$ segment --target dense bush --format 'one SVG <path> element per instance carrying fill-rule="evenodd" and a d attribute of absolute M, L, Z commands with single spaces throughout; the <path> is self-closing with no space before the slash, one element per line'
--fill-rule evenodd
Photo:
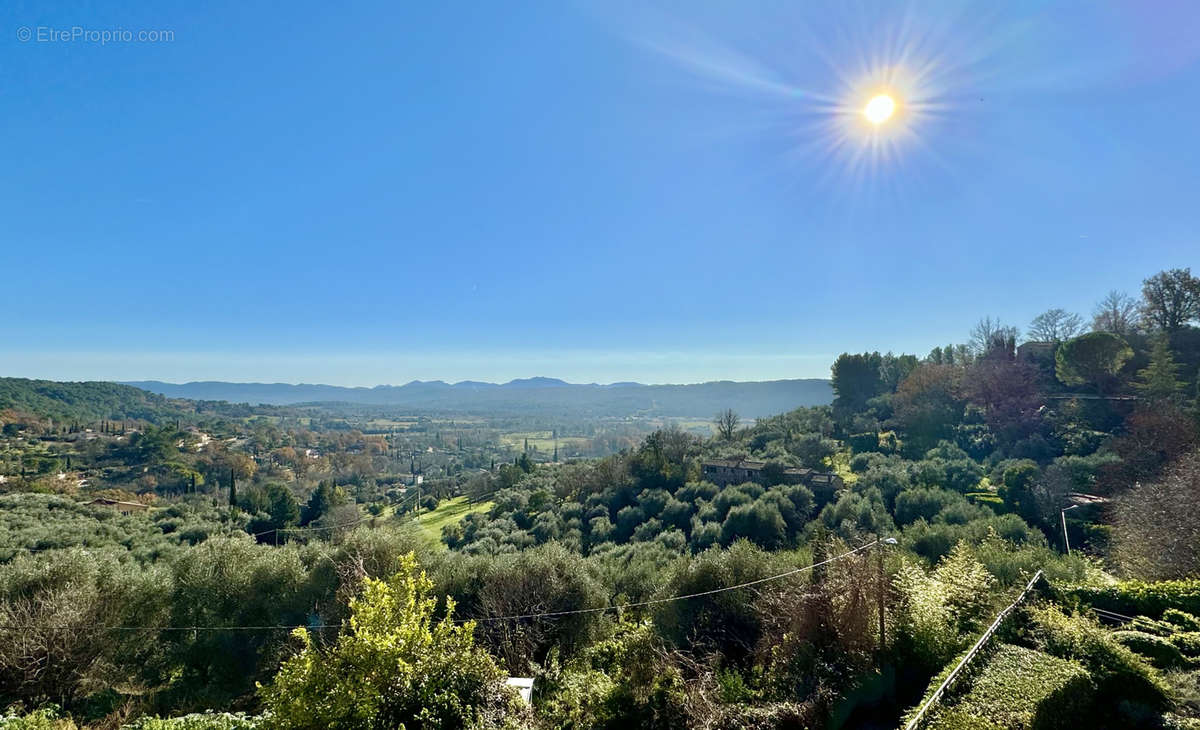
<path fill-rule="evenodd" d="M 752 587 L 735 591 L 725 591 L 691 599 L 660 604 L 653 609 L 655 624 L 666 638 L 676 645 L 700 653 L 715 651 L 736 662 L 748 656 L 761 638 L 762 622 L 752 602 L 756 589 Z M 768 553 L 746 541 L 738 541 L 726 550 L 710 549 L 681 566 L 664 588 L 666 595 L 689 595 L 757 580 L 806 564 L 807 554 Z"/>
<path fill-rule="evenodd" d="M 245 520 L 226 509 L 214 507 L 211 500 L 199 499 L 180 502 L 144 513 L 123 514 L 107 506 L 90 506 L 71 498 L 55 495 L 22 493 L 0 495 L 0 563 L 26 551 L 41 552 L 78 546 L 92 548 L 118 548 L 129 551 L 137 560 L 149 562 L 174 555 L 178 549 L 244 527 Z"/>
<path fill-rule="evenodd" d="M 143 567 L 112 551 L 86 551 L 78 548 L 37 556 L 22 556 L 0 568 L 0 707 L 19 700 L 32 705 L 49 701 L 68 707 L 124 678 L 143 676 L 144 667 L 159 655 L 153 631 L 131 642 L 123 633 L 103 629 L 108 626 L 154 626 L 162 623 L 169 609 L 170 576 L 160 567 Z"/>
<path fill-rule="evenodd" d="M 1154 666 L 1160 669 L 1170 669 L 1182 667 L 1186 662 L 1179 648 L 1167 639 L 1153 634 L 1139 631 L 1115 631 L 1112 635 L 1114 640 L 1147 660 Z"/>
<path fill-rule="evenodd" d="M 1028 728 L 1038 730 L 1062 729 L 1079 727 L 1081 718 L 1088 716 L 1094 693 L 1094 687 L 1086 670 L 1076 662 L 1062 659 L 1037 651 L 1014 645 L 998 646 L 986 659 L 986 665 L 972 681 L 968 690 L 942 705 L 927 727 L 933 730 L 959 730 L 963 728 Z"/>
<path fill-rule="evenodd" d="M 618 730 L 622 728 L 670 728 L 694 726 L 696 718 L 689 717 L 689 704 L 680 669 L 672 663 L 648 624 L 623 622 L 616 626 L 612 635 L 595 643 L 566 663 L 560 663 L 556 656 L 551 657 L 540 679 L 535 701 L 541 726 L 571 730 Z"/>
<path fill-rule="evenodd" d="M 263 726 L 262 718 L 241 713 L 227 713 L 205 712 L 170 718 L 145 717 L 122 726 L 121 730 L 257 730 Z"/>
<path fill-rule="evenodd" d="M 1168 609 L 1174 609 L 1194 615 L 1200 615 L 1200 580 L 1190 579 L 1155 582 L 1127 581 L 1101 586 L 1085 585 L 1062 588 L 1062 596 L 1068 600 L 1076 600 L 1088 605 L 1130 616 L 1143 615 L 1153 617 L 1162 617 Z"/>
<path fill-rule="evenodd" d="M 959 544 L 930 572 L 917 565 L 905 564 L 897 573 L 894 584 L 900 600 L 894 614 L 896 640 L 894 651 L 907 662 L 928 673 L 934 672 L 965 647 L 992 605 L 989 589 L 995 581 L 965 544 Z"/>
<path fill-rule="evenodd" d="M 557 544 L 552 543 L 521 552 L 494 556 L 451 556 L 435 570 L 438 592 L 448 594 L 459 607 L 459 613 L 465 618 L 517 616 L 550 612 L 568 612 L 603 607 L 609 598 L 584 557 Z M 532 663 L 541 662 L 551 648 L 557 646 L 568 654 L 591 642 L 602 616 L 598 613 L 581 613 L 545 618 L 481 622 L 478 632 L 480 642 L 500 657 L 512 673 L 526 673 Z"/>
<path fill-rule="evenodd" d="M 333 646 L 322 650 L 303 628 L 294 632 L 301 645 L 300 653 L 284 662 L 273 683 L 261 690 L 267 713 L 263 726 L 282 730 L 320 727 L 341 730 L 378 727 L 501 728 L 517 710 L 515 691 L 504 687 L 504 675 L 485 652 L 473 645 L 473 624 L 458 625 L 451 619 L 452 602 L 443 618 L 435 619 L 436 598 L 430 595 L 432 584 L 411 555 L 401 560 L 400 570 L 387 581 L 365 578 L 362 594 L 350 601 L 350 622 Z"/>
<path fill-rule="evenodd" d="M 1030 611 L 1028 637 L 1037 648 L 1059 657 L 1077 661 L 1087 669 L 1098 689 L 1098 698 L 1111 703 L 1123 702 L 1143 706 L 1152 710 L 1160 710 L 1170 706 L 1169 689 L 1157 671 L 1144 660 L 1116 640 L 1113 635 L 1093 621 L 1080 616 L 1068 615 L 1056 606 L 1036 607 Z M 1109 707 L 1115 713 L 1117 707 Z"/>

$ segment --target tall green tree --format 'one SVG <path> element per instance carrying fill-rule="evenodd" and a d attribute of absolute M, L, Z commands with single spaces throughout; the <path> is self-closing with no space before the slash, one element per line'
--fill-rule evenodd
<path fill-rule="evenodd" d="M 272 527 L 280 529 L 296 525 L 300 517 L 300 509 L 299 504 L 288 488 L 280 483 L 269 483 L 266 488 L 266 492 L 269 502 L 269 512 L 271 519 Z"/>
<path fill-rule="evenodd" d="M 332 509 L 346 502 L 346 495 L 331 482 L 322 481 L 313 492 L 301 513 L 301 524 L 306 525 L 318 520 Z"/>
<path fill-rule="evenodd" d="M 1150 363 L 1138 372 L 1135 386 L 1142 396 L 1152 401 L 1171 401 L 1179 396 L 1182 386 L 1178 376 L 1178 367 L 1172 354 L 1167 336 L 1163 334 L 1155 338 L 1150 354 Z"/>
<path fill-rule="evenodd" d="M 878 352 L 857 354 L 842 353 L 835 361 L 832 367 L 832 387 L 835 395 L 834 406 L 835 411 L 844 412 L 856 412 L 864 409 L 868 400 L 880 394 L 883 389 L 883 381 L 881 375 L 882 356 Z"/>
<path fill-rule="evenodd" d="M 1122 368 L 1134 354 L 1127 342 L 1119 336 L 1105 332 L 1092 332 L 1064 342 L 1056 351 L 1056 377 L 1063 383 L 1070 386 L 1090 384 L 1102 395 Z"/>

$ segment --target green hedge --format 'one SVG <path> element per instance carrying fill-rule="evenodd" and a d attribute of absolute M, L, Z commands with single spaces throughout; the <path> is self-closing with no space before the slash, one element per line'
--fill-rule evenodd
<path fill-rule="evenodd" d="M 1168 637 L 1168 640 L 1186 656 L 1193 658 L 1200 657 L 1200 632 L 1181 632 Z"/>
<path fill-rule="evenodd" d="M 1117 642 L 1146 659 L 1154 666 L 1160 669 L 1171 669 L 1185 666 L 1186 662 L 1179 648 L 1166 638 L 1145 632 L 1124 630 L 1112 632 L 1113 637 Z"/>
<path fill-rule="evenodd" d="M 1077 727 L 1080 717 L 1087 715 L 1093 698 L 1094 686 L 1088 673 L 1080 664 L 1016 645 L 1000 645 L 967 690 L 949 701 L 948 705 L 936 713 L 928 727 L 937 730 L 1028 728 L 1035 730 L 1048 730 Z"/>
<path fill-rule="evenodd" d="M 1059 589 L 1065 599 L 1073 599 L 1090 606 L 1132 616 L 1143 615 L 1156 618 L 1162 617 L 1167 610 L 1172 609 L 1200 616 L 1200 580 L 1191 579 L 1155 582 L 1128 581 L 1102 587 L 1078 586 Z"/>
<path fill-rule="evenodd" d="M 1200 631 L 1200 619 L 1193 615 L 1176 609 L 1168 609 L 1163 613 L 1162 620 L 1174 626 L 1179 630 L 1193 632 Z"/>

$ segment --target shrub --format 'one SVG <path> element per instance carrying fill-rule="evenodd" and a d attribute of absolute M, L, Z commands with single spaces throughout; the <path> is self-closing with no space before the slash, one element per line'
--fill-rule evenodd
<path fill-rule="evenodd" d="M 794 702 L 774 702 L 761 705 L 739 705 L 722 707 L 712 726 L 713 730 L 790 730 L 794 728 L 809 727 L 815 713 L 807 705 Z"/>
<path fill-rule="evenodd" d="M 655 624 L 666 638 L 681 647 L 692 648 L 698 652 L 719 651 L 735 662 L 745 657 L 758 642 L 761 631 L 761 621 L 753 605 L 754 587 L 733 591 L 725 591 L 688 600 L 660 604 L 654 608 Z M 795 566 L 795 562 L 777 554 L 768 553 L 744 540 L 740 540 L 727 549 L 712 548 L 697 556 L 679 568 L 661 591 L 668 596 L 698 593 L 763 578 Z"/>
<path fill-rule="evenodd" d="M 1030 527 L 1015 514 L 992 515 L 971 520 L 964 524 L 953 524 L 941 521 L 929 523 L 919 519 L 903 530 L 904 543 L 919 555 L 934 562 L 949 553 L 950 549 L 960 542 L 976 544 L 995 538 L 1008 543 L 1011 549 L 1027 545 L 1045 545 L 1045 539 L 1041 532 Z"/>
<path fill-rule="evenodd" d="M 702 522 L 693 526 L 690 542 L 693 552 L 701 552 L 715 545 L 720 541 L 721 533 L 721 524 L 716 522 Z"/>
<path fill-rule="evenodd" d="M 1163 616 L 1168 609 L 1174 609 L 1194 615 L 1200 615 L 1200 578 L 1156 582 L 1128 581 L 1102 586 L 1077 586 L 1063 589 L 1064 595 L 1088 605 L 1131 616 L 1142 615 L 1156 617 Z"/>
<path fill-rule="evenodd" d="M 417 567 L 414 556 L 402 558 L 399 571 L 387 581 L 366 578 L 361 595 L 351 600 L 351 618 L 335 644 L 327 650 L 318 649 L 304 628 L 293 633 L 302 644 L 301 652 L 284 662 L 273 684 L 260 689 L 267 712 L 266 727 L 280 729 L 326 727 L 336 730 L 371 727 L 498 728 L 515 708 L 515 694 L 503 685 L 504 675 L 487 654 L 473 644 L 473 622 L 457 626 L 450 617 L 454 602 L 448 601 L 447 614 L 440 620 L 433 619 L 437 600 L 429 595 L 433 584 Z"/>
<path fill-rule="evenodd" d="M 1170 608 L 1163 612 L 1162 620 L 1177 627 L 1182 630 L 1193 632 L 1200 631 L 1200 619 L 1191 614 L 1174 608 Z"/>
<path fill-rule="evenodd" d="M 1078 661 L 1088 670 L 1097 686 L 1100 698 L 1113 702 L 1122 699 L 1157 710 L 1164 708 L 1169 704 L 1169 690 L 1157 671 L 1136 654 L 1116 641 L 1110 633 L 1088 618 L 1063 613 L 1056 605 L 1043 608 L 1035 608 L 1030 611 L 1029 638 L 1042 650 L 1059 657 Z"/>
<path fill-rule="evenodd" d="M 1166 638 L 1145 632 L 1125 630 L 1113 632 L 1112 636 L 1118 643 L 1150 661 L 1151 664 L 1160 669 L 1178 668 L 1184 666 L 1186 662 L 1180 650 Z"/>
<path fill-rule="evenodd" d="M 949 705 L 950 712 L 939 715 L 929 727 L 941 730 L 957 730 L 961 728 L 1029 728 L 1037 730 L 1079 727 L 1080 719 L 1090 708 L 1094 687 L 1086 670 L 1078 663 L 1019 646 L 1001 645 L 992 654 L 967 691 Z M 963 725 L 962 718 L 977 718 L 976 722 Z"/>
<path fill-rule="evenodd" d="M 496 556 L 450 556 L 437 572 L 439 590 L 454 598 L 465 618 L 520 615 L 602 607 L 606 602 L 606 592 L 589 569 L 587 559 L 557 543 L 550 543 L 528 550 Z M 514 622 L 488 622 L 481 624 L 477 633 L 480 642 L 503 660 L 513 673 L 525 673 L 531 662 L 541 662 L 553 646 L 557 646 L 568 655 L 590 642 L 595 636 L 601 617 L 599 613 L 583 613 Z M 646 549 L 653 550 L 653 542 Z"/>
<path fill-rule="evenodd" d="M 57 707 L 45 707 L 27 714 L 10 716 L 0 715 L 0 730 L 76 730 L 77 726 L 71 719 L 61 717 Z"/>
<path fill-rule="evenodd" d="M 300 557 L 301 548 L 294 545 L 278 548 L 253 543 L 250 539 L 215 538 L 186 551 L 172 566 L 170 626 L 221 626 L 306 625 L 314 606 L 336 589 L 336 580 L 330 571 L 324 585 L 312 580 Z M 211 707 L 251 691 L 255 680 L 263 678 L 274 669 L 278 660 L 276 653 L 286 639 L 286 632 L 173 632 L 168 649 L 170 659 L 180 668 L 173 690 Z"/>
<path fill-rule="evenodd" d="M 738 539 L 744 538 L 766 549 L 778 549 L 785 543 L 787 535 L 787 527 L 778 505 L 764 499 L 759 499 L 752 503 L 732 507 L 721 528 L 721 542 L 725 545 L 731 544 Z"/>
<path fill-rule="evenodd" d="M 1192 632 L 1188 631 L 1174 634 L 1167 638 L 1181 653 L 1188 657 L 1193 658 L 1200 657 L 1200 632 Z"/>
<path fill-rule="evenodd" d="M 145 717 L 122 726 L 121 730 L 258 730 L 262 725 L 262 718 L 241 713 L 224 713 L 204 712 L 169 718 Z"/>
<path fill-rule="evenodd" d="M 964 503 L 964 497 L 959 493 L 945 489 L 933 488 L 917 488 L 904 490 L 896 496 L 894 513 L 897 525 L 902 526 L 913 522 L 918 519 L 923 519 L 930 522 L 948 506 Z"/>
<path fill-rule="evenodd" d="M 951 656 L 965 648 L 967 633 L 973 630 L 988 608 L 988 590 L 995 581 L 972 555 L 966 545 L 960 543 L 934 570 L 927 573 L 917 565 L 909 564 L 902 566 L 894 580 L 894 585 L 901 598 L 895 616 L 897 627 L 897 652 L 910 658 L 919 666 L 930 672 L 942 666 Z"/>
<path fill-rule="evenodd" d="M 22 626 L 22 631 L 0 630 L 0 703 L 23 701 L 35 706 L 48 700 L 71 708 L 97 687 L 106 686 L 117 669 L 124 676 L 138 676 L 157 654 L 159 648 L 152 634 L 149 641 L 132 641 L 118 632 L 94 630 L 97 625 L 157 625 L 164 621 L 168 608 L 169 576 L 159 567 L 144 567 L 129 561 L 122 562 L 115 551 L 88 551 L 76 548 L 42 555 L 25 555 L 0 568 L 0 626 Z"/>
<path fill-rule="evenodd" d="M 564 665 L 552 654 L 541 677 L 536 701 L 541 726 L 568 730 L 633 728 L 668 728 L 689 726 L 685 712 L 686 698 L 679 670 L 666 660 L 649 625 L 644 623 L 619 622 L 612 636 L 590 646 Z"/>

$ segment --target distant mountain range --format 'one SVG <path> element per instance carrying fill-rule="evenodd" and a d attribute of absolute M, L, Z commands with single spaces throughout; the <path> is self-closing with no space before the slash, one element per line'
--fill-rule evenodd
<path fill-rule="evenodd" d="M 758 418 L 805 406 L 828 404 L 832 401 L 832 387 L 826 379 L 799 379 L 753 382 L 718 381 L 685 385 L 649 385 L 627 382 L 608 384 L 573 384 L 554 378 L 536 377 L 499 384 L 474 381 L 447 383 L 443 381 L 414 381 L 401 386 L 347 387 L 315 384 L 241 383 L 210 381 L 175 384 L 156 381 L 141 381 L 124 383 L 164 396 L 200 400 L 221 400 L 236 403 L 290 405 L 313 403 L 341 403 L 466 412 L 495 411 L 527 412 L 551 409 L 591 415 L 639 415 L 710 418 L 719 410 L 732 407 L 744 417 Z"/>

